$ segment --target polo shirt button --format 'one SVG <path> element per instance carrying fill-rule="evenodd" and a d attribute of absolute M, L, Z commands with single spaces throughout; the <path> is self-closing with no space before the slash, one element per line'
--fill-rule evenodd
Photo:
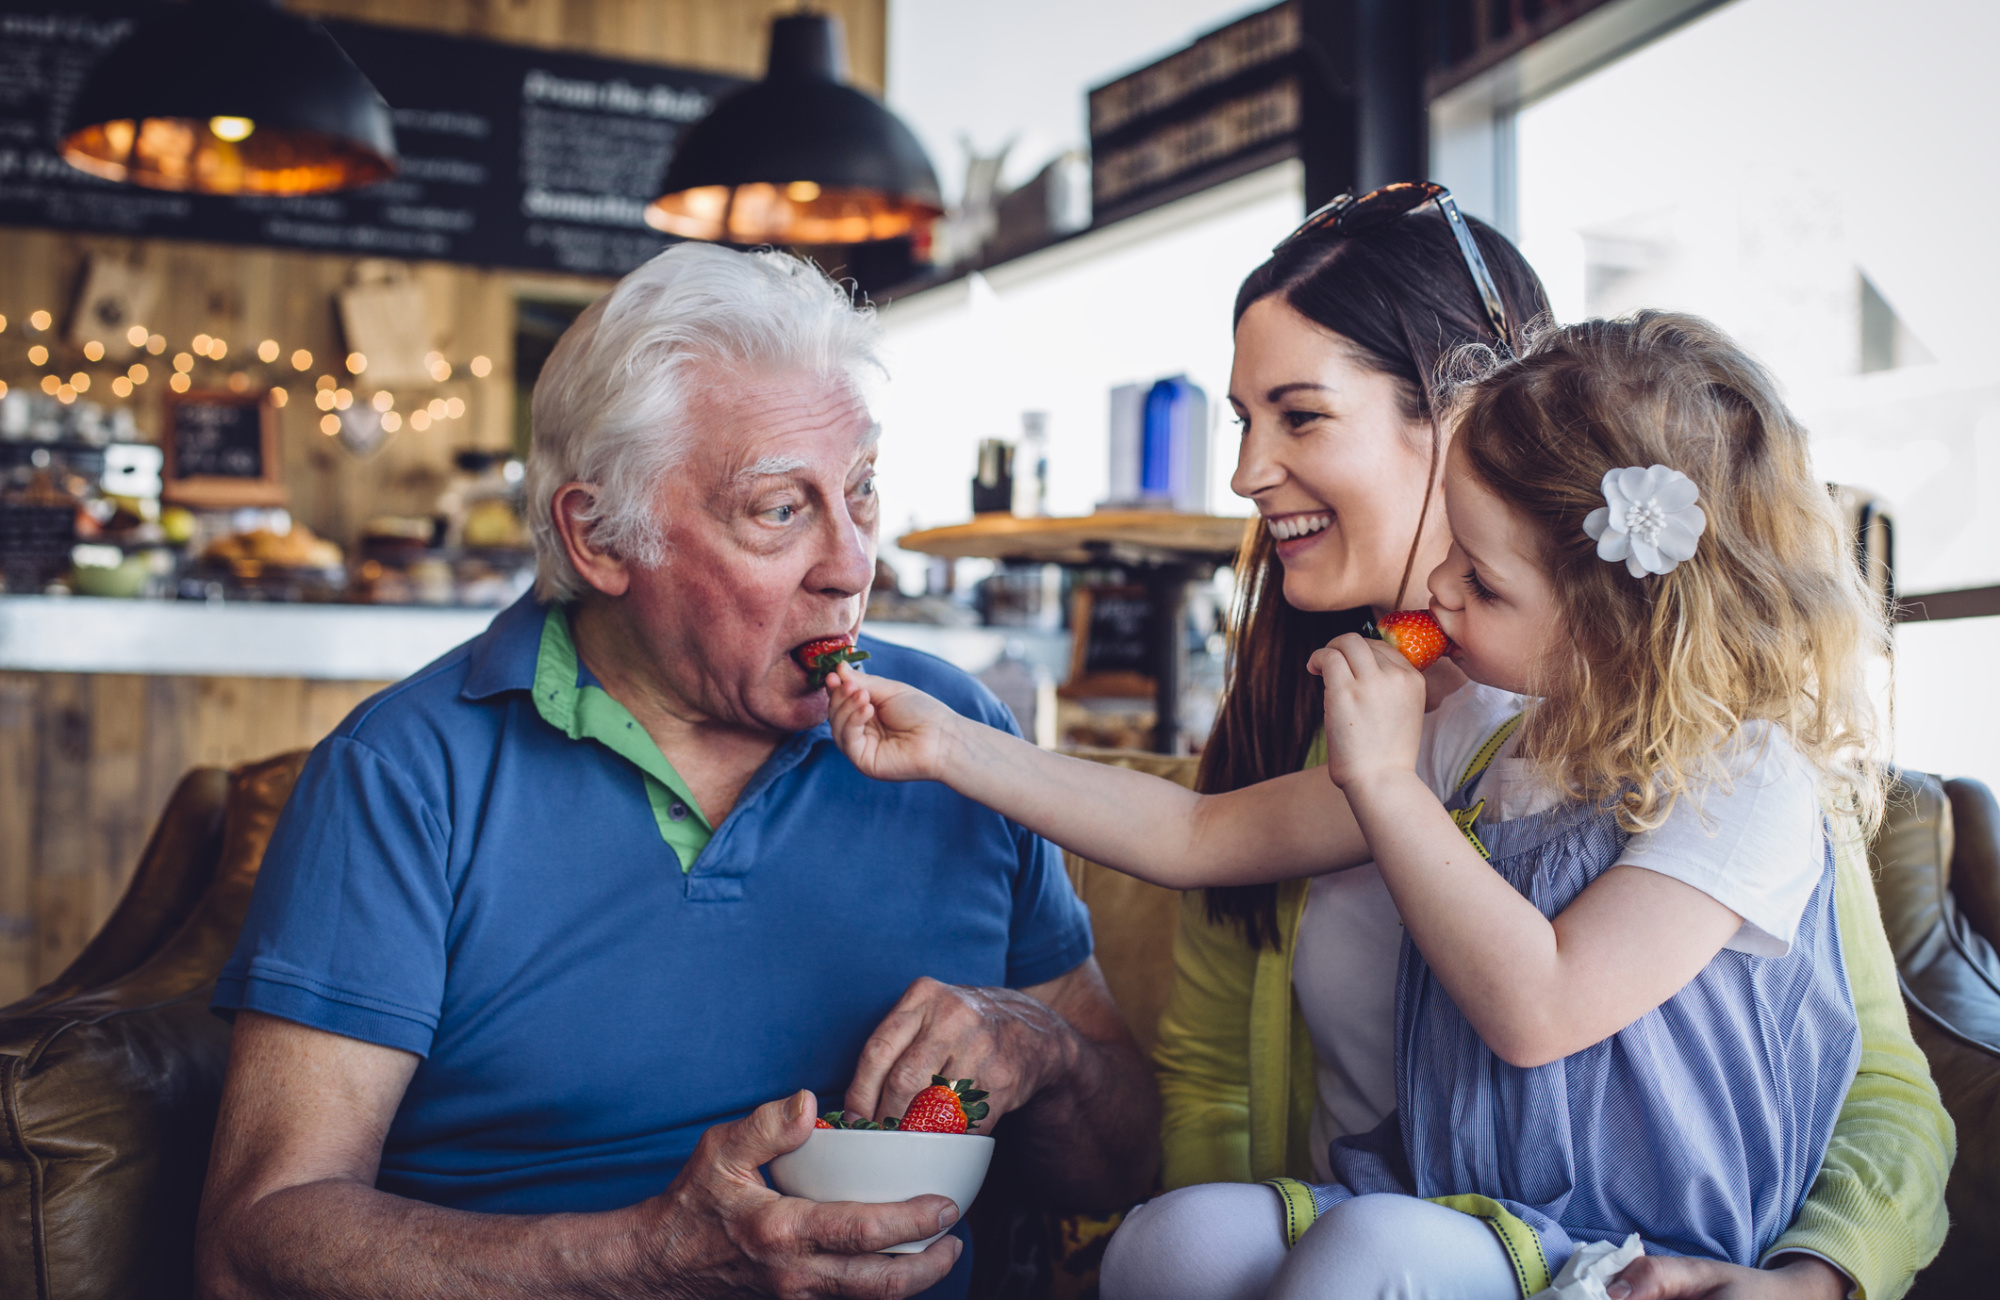
<path fill-rule="evenodd" d="M 670 805 L 668 812 L 670 819 L 677 822 L 682 820 L 688 815 L 688 809 L 684 803 L 677 801 Z"/>

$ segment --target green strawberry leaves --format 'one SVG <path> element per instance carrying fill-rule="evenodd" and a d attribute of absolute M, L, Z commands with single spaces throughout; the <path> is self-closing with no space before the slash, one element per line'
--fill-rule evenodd
<path fill-rule="evenodd" d="M 814 655 L 807 665 L 809 690 L 822 688 L 831 672 L 840 665 L 857 663 L 871 657 L 868 652 L 851 645 Z"/>
<path fill-rule="evenodd" d="M 989 1092 L 973 1088 L 974 1081 L 970 1079 L 952 1080 L 940 1075 L 933 1075 L 933 1085 L 949 1088 L 956 1094 L 968 1121 L 967 1128 L 968 1133 L 990 1113 L 986 1102 Z"/>

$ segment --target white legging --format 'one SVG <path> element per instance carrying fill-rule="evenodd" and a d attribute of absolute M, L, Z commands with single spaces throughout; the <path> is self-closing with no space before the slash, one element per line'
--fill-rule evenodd
<path fill-rule="evenodd" d="M 1288 1252 L 1283 1235 L 1281 1205 L 1273 1188 L 1255 1184 L 1206 1184 L 1168 1193 L 1132 1211 L 1110 1242 L 1101 1269 L 1102 1300 L 1517 1300 L 1519 1293 L 1512 1266 L 1492 1231 L 1478 1219 L 1413 1197 L 1372 1194 L 1341 1203 L 1320 1218 Z"/>

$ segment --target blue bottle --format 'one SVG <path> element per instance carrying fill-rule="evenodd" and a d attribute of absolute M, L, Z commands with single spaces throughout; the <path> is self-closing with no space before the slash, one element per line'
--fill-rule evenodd
<path fill-rule="evenodd" d="M 1206 502 L 1207 406 L 1204 392 L 1182 375 L 1159 380 L 1150 389 L 1145 400 L 1142 445 L 1140 495 L 1151 505 L 1185 511 L 1200 511 Z"/>

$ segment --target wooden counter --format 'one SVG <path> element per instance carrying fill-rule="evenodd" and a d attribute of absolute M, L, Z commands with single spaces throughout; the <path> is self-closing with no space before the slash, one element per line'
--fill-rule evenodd
<path fill-rule="evenodd" d="M 95 932 L 116 902 L 175 783 L 193 765 L 230 765 L 317 743 L 362 699 L 481 630 L 494 610 L 384 610 L 370 607 L 206 606 L 0 596 L 0 1005 L 53 978 Z M 54 662 L 86 671 L 42 671 Z"/>

